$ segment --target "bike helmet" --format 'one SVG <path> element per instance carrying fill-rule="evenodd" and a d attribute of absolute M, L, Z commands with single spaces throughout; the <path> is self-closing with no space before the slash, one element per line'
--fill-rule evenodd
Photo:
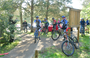
<path fill-rule="evenodd" d="M 45 18 L 44 18 L 45 20 L 47 19 Z"/>
<path fill-rule="evenodd" d="M 54 18 L 55 17 L 51 18 L 54 19 Z"/>
<path fill-rule="evenodd" d="M 83 18 L 82 18 L 80 19 L 85 19 Z"/>
<path fill-rule="evenodd" d="M 62 18 L 65 18 L 65 16 L 62 16 Z"/>

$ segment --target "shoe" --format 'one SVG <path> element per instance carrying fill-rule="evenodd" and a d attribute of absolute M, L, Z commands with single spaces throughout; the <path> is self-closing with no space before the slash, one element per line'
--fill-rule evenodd
<path fill-rule="evenodd" d="M 35 44 L 36 42 L 36 38 L 34 42 Z"/>
<path fill-rule="evenodd" d="M 65 41 L 66 38 L 64 37 L 63 41 Z"/>
<path fill-rule="evenodd" d="M 62 40 L 65 41 L 65 39 Z"/>
<path fill-rule="evenodd" d="M 40 36 L 39 39 L 40 40 L 41 40 Z"/>
<path fill-rule="evenodd" d="M 36 41 L 33 42 L 36 43 Z"/>

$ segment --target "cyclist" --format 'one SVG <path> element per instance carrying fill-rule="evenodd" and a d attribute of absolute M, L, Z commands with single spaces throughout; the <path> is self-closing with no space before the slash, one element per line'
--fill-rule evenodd
<path fill-rule="evenodd" d="M 46 25 L 44 26 L 46 30 L 46 34 L 47 36 L 48 28 L 49 23 L 46 18 L 44 18 L 44 21 L 41 21 Z"/>
<path fill-rule="evenodd" d="M 41 24 L 41 19 L 40 21 L 39 16 L 36 16 L 36 20 L 34 20 L 34 23 L 36 23 L 36 28 L 39 28 L 38 37 L 39 35 L 39 41 L 40 39 L 41 41 L 40 36 Z"/>
<path fill-rule="evenodd" d="M 65 33 L 67 28 L 68 22 L 65 18 L 65 16 L 62 16 L 61 24 L 62 23 L 63 23 L 62 28 L 64 31 Z M 65 40 L 65 35 L 64 38 L 63 40 Z"/>
<path fill-rule="evenodd" d="M 53 23 L 53 30 L 56 30 L 56 27 L 57 23 L 55 19 L 53 18 L 52 17 Z"/>
<path fill-rule="evenodd" d="M 65 33 L 66 31 L 66 27 L 67 29 L 68 22 L 65 18 L 65 16 L 62 16 L 61 24 L 62 22 L 63 24 L 62 29 L 63 29 Z"/>

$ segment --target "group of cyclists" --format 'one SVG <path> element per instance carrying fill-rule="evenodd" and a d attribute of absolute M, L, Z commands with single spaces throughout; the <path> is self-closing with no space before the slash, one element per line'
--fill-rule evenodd
<path fill-rule="evenodd" d="M 57 26 L 61 28 L 65 31 L 63 32 L 66 32 L 66 30 L 68 22 L 65 17 L 66 16 L 62 16 L 62 18 L 61 22 L 59 18 L 58 23 L 53 16 L 52 20 L 53 30 L 56 30 L 56 26 L 59 25 Z M 36 20 L 34 20 L 34 23 L 36 23 L 36 28 L 35 27 L 34 32 L 37 27 L 38 28 L 38 32 L 39 40 L 41 40 L 40 37 L 41 28 L 42 24 L 40 23 L 45 23 L 46 32 L 47 34 L 48 30 L 49 22 L 48 21 L 45 17 L 43 21 L 40 20 L 38 15 L 37 17 L 36 15 Z M 60 27 L 60 23 L 63 23 L 62 27 Z"/>
<path fill-rule="evenodd" d="M 53 28 L 52 28 L 52 34 L 51 37 L 54 41 L 57 40 L 60 36 L 63 36 L 64 37 L 63 42 L 61 46 L 62 51 L 65 55 L 70 56 L 73 55 L 75 48 L 77 49 L 79 48 L 79 43 L 76 36 L 72 36 L 72 27 L 70 28 L 68 27 L 68 22 L 65 16 L 62 16 L 62 20 L 60 20 L 60 17 L 59 19 L 58 22 L 55 19 L 54 17 L 52 18 L 52 25 L 53 25 Z M 42 21 L 39 19 L 39 16 L 36 16 L 36 20 L 34 20 L 34 22 L 36 24 L 36 28 L 35 28 L 36 29 L 34 33 L 35 36 L 35 42 L 34 43 L 36 43 L 36 39 L 39 38 L 39 40 L 42 40 L 40 39 L 40 32 L 41 32 L 41 28 L 42 28 L 42 23 L 44 23 L 46 25 L 44 26 L 46 28 L 46 34 L 48 32 L 48 26 L 49 26 L 48 20 L 45 17 L 43 21 Z M 84 27 L 83 25 L 85 25 L 85 21 L 83 19 L 80 21 L 81 27 Z M 67 31 L 69 29 L 71 30 L 70 34 L 71 33 L 71 36 L 69 36 Z M 58 30 L 56 30 L 56 27 L 58 27 Z M 36 34 L 36 32 L 38 33 L 38 35 L 35 35 Z M 63 32 L 59 30 L 63 30 Z M 55 38 L 54 36 L 56 36 Z M 89 21 L 86 21 L 89 22 Z M 88 24 L 89 25 L 89 23 Z M 61 28 L 59 29 L 59 28 Z M 68 52 L 68 51 L 70 51 Z M 82 28 L 81 28 L 82 29 Z M 38 32 L 37 31 L 38 31 Z"/>

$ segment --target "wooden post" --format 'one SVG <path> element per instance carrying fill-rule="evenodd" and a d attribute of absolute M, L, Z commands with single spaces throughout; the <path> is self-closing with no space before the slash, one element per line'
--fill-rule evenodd
<path fill-rule="evenodd" d="M 77 28 L 78 30 L 77 39 L 79 43 L 79 27 Z"/>
<path fill-rule="evenodd" d="M 71 30 L 70 28 L 68 34 L 69 32 L 69 36 L 71 36 Z"/>
<path fill-rule="evenodd" d="M 71 10 L 70 12 L 71 8 L 70 7 L 69 12 L 69 28 L 71 27 Z M 71 30 L 69 29 L 69 37 L 70 35 L 71 37 L 71 32 L 70 34 Z"/>
<path fill-rule="evenodd" d="M 79 26 L 80 22 L 80 12 L 81 10 L 68 7 L 66 8 L 69 8 L 69 27 L 77 27 L 78 30 L 77 37 L 79 43 L 79 28 L 80 24 Z M 71 31 L 70 29 L 69 32 Z M 70 32 L 69 35 L 70 37 Z"/>
<path fill-rule="evenodd" d="M 35 53 L 35 58 L 38 58 L 38 50 L 36 50 Z"/>

